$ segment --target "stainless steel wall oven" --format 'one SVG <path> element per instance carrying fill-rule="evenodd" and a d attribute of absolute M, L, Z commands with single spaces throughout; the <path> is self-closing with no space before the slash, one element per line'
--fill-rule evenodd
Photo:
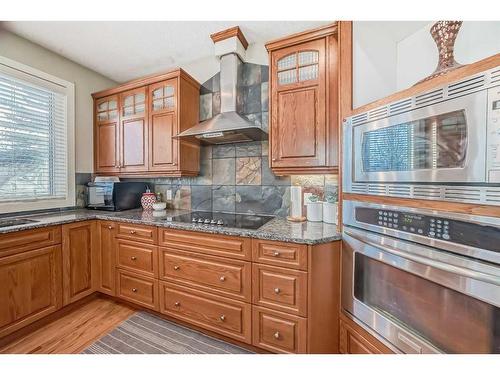
<path fill-rule="evenodd" d="M 469 202 L 496 205 L 500 205 L 500 66 L 431 91 L 362 113 L 347 119 L 344 125 L 344 192 Z"/>
<path fill-rule="evenodd" d="M 342 259 L 342 306 L 345 312 L 385 341 L 397 351 L 408 353 L 500 353 L 500 219 L 351 201 L 344 201 L 344 225 Z"/>

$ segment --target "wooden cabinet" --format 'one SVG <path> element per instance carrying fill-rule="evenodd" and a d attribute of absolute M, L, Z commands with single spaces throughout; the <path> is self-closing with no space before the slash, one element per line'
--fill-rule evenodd
<path fill-rule="evenodd" d="M 150 245 L 137 242 L 118 239 L 116 242 L 116 263 L 118 267 L 131 271 L 153 277 L 158 277 L 158 250 L 157 246 Z"/>
<path fill-rule="evenodd" d="M 158 287 L 158 280 L 153 278 L 118 269 L 117 272 L 117 297 L 151 309 L 157 311 L 159 310 Z"/>
<path fill-rule="evenodd" d="M 96 266 L 98 270 L 97 289 L 99 292 L 113 296 L 115 295 L 115 243 L 116 223 L 109 221 L 99 221 L 97 224 L 97 233 L 98 237 L 97 244 L 97 264 Z"/>
<path fill-rule="evenodd" d="M 92 293 L 96 290 L 98 276 L 97 261 L 96 257 L 98 245 L 96 233 L 96 221 L 86 221 L 62 225 L 62 248 L 63 280 L 63 304 L 66 305 L 76 301 Z"/>
<path fill-rule="evenodd" d="M 199 84 L 182 69 L 160 75 L 136 80 L 111 89 L 93 94 L 95 105 L 94 147 L 95 151 L 95 170 L 97 174 L 106 174 L 128 176 L 196 176 L 199 171 L 199 145 L 185 142 L 174 137 L 199 122 Z"/>
<path fill-rule="evenodd" d="M 119 165 L 120 173 L 141 172 L 148 172 L 148 155 L 147 148 L 148 140 L 147 117 L 146 90 L 145 86 L 138 88 L 126 91 L 120 94 L 120 118 L 119 135 L 120 163 Z"/>
<path fill-rule="evenodd" d="M 120 140 L 118 98 L 117 94 L 95 99 L 95 114 L 94 137 L 94 158 L 95 170 L 102 173 L 115 173 L 119 172 L 120 164 L 120 159 L 119 146 Z"/>
<path fill-rule="evenodd" d="M 26 251 L 0 258 L 0 337 L 6 336 L 14 331 L 35 321 L 58 310 L 62 305 L 61 251 L 60 244 L 39 249 Z"/>
<path fill-rule="evenodd" d="M 349 318 L 343 315 L 340 317 L 340 338 L 339 349 L 341 354 L 390 354 L 394 352 L 375 338 Z"/>
<path fill-rule="evenodd" d="M 267 43 L 266 47 L 270 54 L 270 148 L 269 152 L 270 166 L 275 174 L 329 173 L 338 171 L 338 105 L 337 28 L 335 24 Z"/>

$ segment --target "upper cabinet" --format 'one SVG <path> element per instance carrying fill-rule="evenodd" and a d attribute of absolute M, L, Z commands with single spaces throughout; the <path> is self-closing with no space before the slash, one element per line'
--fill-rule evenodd
<path fill-rule="evenodd" d="M 95 105 L 94 147 L 95 157 L 95 174 L 101 174 L 127 176 L 193 176 L 199 173 L 199 146 L 193 143 L 188 144 L 176 138 L 177 134 L 197 123 L 199 115 L 199 84 L 185 72 L 179 69 L 157 76 L 133 81 L 112 89 L 93 94 Z"/>
<path fill-rule="evenodd" d="M 271 114 L 270 127 L 270 165 L 273 172 L 279 175 L 284 174 L 318 173 L 336 172 L 338 168 L 338 83 L 336 25 L 329 26 L 296 35 L 266 44 L 270 56 L 270 110 Z"/>

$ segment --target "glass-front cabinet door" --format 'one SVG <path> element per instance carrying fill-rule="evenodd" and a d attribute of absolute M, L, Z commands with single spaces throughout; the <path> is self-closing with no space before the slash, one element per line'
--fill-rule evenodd
<path fill-rule="evenodd" d="M 96 145 L 95 152 L 95 168 L 96 172 L 119 172 L 119 145 L 118 141 L 119 131 L 119 120 L 118 97 L 115 95 L 106 97 L 95 100 L 95 116 L 96 114 L 94 133 Z"/>
<path fill-rule="evenodd" d="M 147 171 L 148 167 L 147 138 L 148 140 L 147 127 L 147 107 L 146 105 L 147 99 L 145 86 L 124 92 L 120 96 L 120 109 L 121 113 L 120 126 L 120 172 L 138 172 Z"/>
<path fill-rule="evenodd" d="M 172 137 L 178 134 L 177 101 L 177 94 L 178 88 L 177 79 L 173 78 L 149 86 L 149 166 L 149 170 L 154 171 L 170 171 L 178 169 L 178 144 L 180 142 Z"/>
<path fill-rule="evenodd" d="M 271 167 L 275 168 L 314 167 L 326 166 L 326 82 L 326 39 L 320 39 L 285 48 L 272 53 L 271 80 L 272 119 L 271 128 Z"/>

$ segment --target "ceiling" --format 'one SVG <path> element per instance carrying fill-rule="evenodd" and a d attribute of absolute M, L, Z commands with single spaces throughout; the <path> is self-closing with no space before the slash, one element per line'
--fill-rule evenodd
<path fill-rule="evenodd" d="M 427 26 L 430 27 L 431 21 L 355 21 L 354 26 L 358 25 L 363 26 L 366 30 L 368 29 L 382 31 L 389 38 L 394 42 L 399 42 L 404 39 L 413 34 L 419 30 Z"/>
<path fill-rule="evenodd" d="M 2 28 L 6 29 L 118 82 L 122 82 L 142 76 L 177 67 L 183 67 L 188 64 L 214 55 L 214 46 L 208 35 L 236 25 L 240 26 L 249 44 L 263 44 L 270 40 L 329 23 L 328 21 L 177 21 L 88 21 L 57 22 L 47 21 L 14 21 L 1 23 Z"/>

